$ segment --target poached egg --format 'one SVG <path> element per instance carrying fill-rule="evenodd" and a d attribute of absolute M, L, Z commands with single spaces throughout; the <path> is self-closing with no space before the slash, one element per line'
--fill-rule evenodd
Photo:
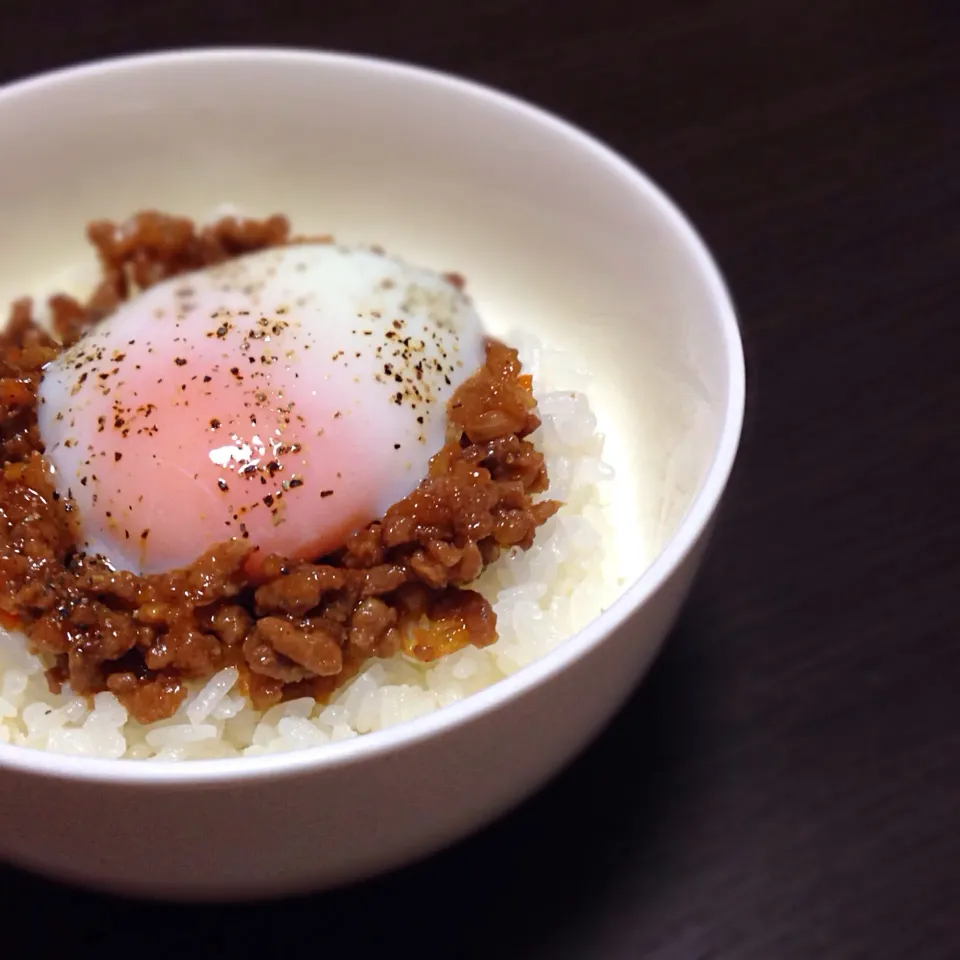
<path fill-rule="evenodd" d="M 114 569 L 149 575 L 187 566 L 214 545 L 233 538 L 248 539 L 260 558 L 274 553 L 297 559 L 318 557 L 340 547 L 349 533 L 380 517 L 390 505 L 408 495 L 427 474 L 430 459 L 445 443 L 447 403 L 459 385 L 484 364 L 485 337 L 481 320 L 455 280 L 367 249 L 315 243 L 272 248 L 158 283 L 123 304 L 47 367 L 38 395 L 38 427 L 59 493 L 73 498 L 79 517 L 81 551 L 103 557 Z"/>

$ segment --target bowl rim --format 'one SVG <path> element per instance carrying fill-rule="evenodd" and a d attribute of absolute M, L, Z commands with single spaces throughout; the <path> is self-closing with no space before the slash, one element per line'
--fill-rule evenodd
<path fill-rule="evenodd" d="M 444 88 L 456 95 L 518 116 L 531 125 L 548 128 L 623 178 L 671 228 L 703 277 L 716 306 L 723 341 L 728 393 L 713 460 L 680 524 L 654 559 L 603 612 L 552 650 L 515 673 L 454 704 L 396 726 L 304 750 L 258 756 L 186 761 L 179 763 L 153 763 L 70 756 L 0 742 L 0 770 L 89 783 L 111 783 L 131 787 L 203 785 L 278 778 L 351 765 L 412 747 L 477 719 L 551 679 L 602 642 L 664 585 L 703 536 L 724 492 L 739 448 L 744 419 L 746 376 L 743 346 L 732 297 L 710 250 L 686 216 L 658 185 L 626 158 L 573 123 L 517 97 L 484 84 L 416 64 L 368 55 L 293 47 L 263 46 L 207 46 L 110 57 L 76 64 L 21 79 L 0 88 L 0 103 L 102 74 L 205 63 L 244 62 L 261 66 L 283 63 L 312 68 L 320 64 L 346 71 L 370 72 Z"/>

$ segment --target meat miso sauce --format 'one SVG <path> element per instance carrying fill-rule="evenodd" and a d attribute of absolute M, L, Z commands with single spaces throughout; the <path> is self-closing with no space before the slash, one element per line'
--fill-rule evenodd
<path fill-rule="evenodd" d="M 410 284 L 404 312 L 353 321 L 348 340 L 376 344 L 376 386 L 396 408 L 408 407 L 415 432 L 432 415 L 442 441 L 426 454 L 428 428 L 375 450 L 359 421 L 340 429 L 350 412 L 334 410 L 324 428 L 266 397 L 285 356 L 262 351 L 264 341 L 280 341 L 298 311 L 298 297 L 268 303 L 263 290 L 235 274 L 251 256 L 283 254 L 265 267 L 267 276 L 308 265 L 288 259 L 298 248 L 329 260 L 336 254 L 331 239 L 294 237 L 286 218 L 224 218 L 202 229 L 186 218 L 144 211 L 122 225 L 103 221 L 87 227 L 103 271 L 100 283 L 85 302 L 60 294 L 49 301 L 49 333 L 27 299 L 15 302 L 0 343 L 0 623 L 22 633 L 42 662 L 51 692 L 67 688 L 83 698 L 110 691 L 135 720 L 147 725 L 174 716 L 191 686 L 231 667 L 238 671 L 237 688 L 258 712 L 282 702 L 309 698 L 322 703 L 373 659 L 403 655 L 429 663 L 471 645 L 481 648 L 497 641 L 497 618 L 490 601 L 470 586 L 503 552 L 526 551 L 561 503 L 543 496 L 549 485 L 544 457 L 530 438 L 541 424 L 531 384 L 514 348 L 484 335 L 474 366 L 462 370 L 470 348 L 451 343 L 451 303 L 464 294 L 462 277 L 444 275 L 445 288 Z M 151 437 L 162 443 L 163 404 L 129 399 L 154 372 L 154 355 L 178 339 L 178 324 L 192 308 L 190 287 L 179 288 L 184 311 L 151 319 L 152 344 L 139 364 L 135 337 L 84 353 L 84 345 L 117 313 L 160 285 L 210 269 L 231 280 L 219 289 L 251 302 L 209 315 L 211 343 L 242 334 L 244 340 L 225 344 L 213 367 L 201 363 L 206 345 L 178 348 L 161 390 L 183 390 L 176 404 L 209 404 L 202 430 L 217 435 L 239 415 L 216 377 L 253 397 L 242 437 L 236 426 L 213 462 L 183 482 L 216 484 L 202 495 L 203 524 L 195 520 L 176 491 L 165 501 L 156 482 L 139 487 L 112 482 L 122 469 L 141 469 Z M 407 457 L 412 445 L 426 466 L 422 477 L 404 460 L 412 479 L 405 494 L 382 504 L 383 489 L 361 499 L 367 460 L 398 476 L 387 456 Z M 95 389 L 108 414 L 95 419 L 87 406 L 73 419 L 99 438 L 85 445 L 68 431 L 56 441 L 62 463 L 71 463 L 72 476 L 54 466 L 49 449 L 57 415 L 70 418 L 69 399 Z M 373 370 L 360 351 L 344 349 L 290 358 L 305 383 L 331 365 L 353 384 Z M 67 405 L 52 414 L 42 380 L 68 356 Z M 155 569 L 183 543 L 207 545 L 189 561 L 170 569 Z M 222 536 L 214 541 L 204 530 L 225 508 Z M 151 505 L 150 522 L 127 522 L 143 508 L 144 496 Z M 385 297 L 399 281 L 391 274 L 376 281 Z M 421 308 L 426 335 L 406 327 Z M 88 458 L 74 471 L 71 449 Z M 96 516 L 103 530 L 92 532 L 86 519 Z M 115 542 L 114 556 L 92 548 Z M 317 345 L 304 333 L 297 349 Z M 263 441 L 267 421 L 278 438 Z M 324 429 L 335 445 L 324 455 Z M 177 472 L 168 463 L 155 477 Z"/>

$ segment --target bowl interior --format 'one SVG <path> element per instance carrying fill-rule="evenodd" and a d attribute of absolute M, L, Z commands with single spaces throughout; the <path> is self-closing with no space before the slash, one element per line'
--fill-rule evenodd
<path fill-rule="evenodd" d="M 236 51 L 120 61 L 29 83 L 0 94 L 0 204 L 7 226 L 0 239 L 0 302 L 61 289 L 83 291 L 95 267 L 83 233 L 89 219 L 122 218 L 146 206 L 205 218 L 226 202 L 249 214 L 288 213 L 298 231 L 334 233 L 342 241 L 379 243 L 409 260 L 462 273 L 493 333 L 519 328 L 579 357 L 593 376 L 587 389 L 607 436 L 607 459 L 619 471 L 615 491 L 619 540 L 613 591 L 636 578 L 679 526 L 715 455 L 731 395 L 729 308 L 711 266 L 682 219 L 644 179 L 582 134 L 532 109 L 472 86 L 407 68 L 342 57 Z"/>

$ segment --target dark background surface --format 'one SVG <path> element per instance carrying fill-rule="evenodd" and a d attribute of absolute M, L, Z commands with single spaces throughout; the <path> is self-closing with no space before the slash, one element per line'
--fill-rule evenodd
<path fill-rule="evenodd" d="M 292 952 L 363 957 L 413 943 L 424 957 L 653 958 L 657 960 L 960 957 L 960 322 L 960 5 L 954 0 L 498 0 L 323 4 L 93 0 L 6 1 L 0 10 L 0 78 L 5 80 L 84 59 L 154 48 L 215 43 L 306 45 L 398 57 L 466 75 L 528 98 L 586 127 L 643 167 L 685 208 L 711 244 L 739 302 L 750 371 L 750 400 L 743 449 L 713 550 L 687 610 L 648 680 L 600 740 L 549 788 L 504 821 L 427 863 L 353 889 L 281 904 L 229 909 L 130 905 L 55 886 L 0 867 L 0 914 L 12 921 L 36 920 L 30 941 L 84 955 L 90 950 L 283 956 Z"/>

